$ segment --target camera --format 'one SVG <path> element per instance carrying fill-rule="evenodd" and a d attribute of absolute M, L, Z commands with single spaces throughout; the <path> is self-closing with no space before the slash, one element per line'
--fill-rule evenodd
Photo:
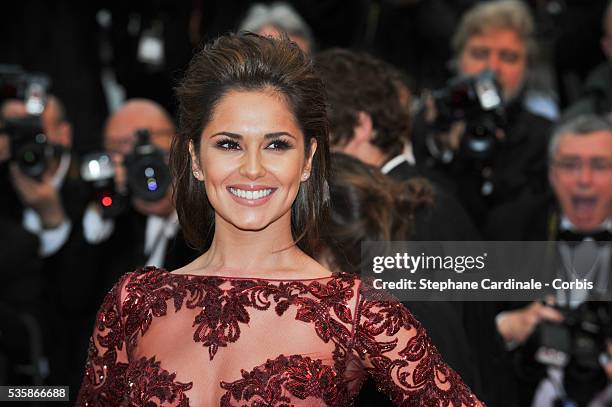
<path fill-rule="evenodd" d="M 33 178 L 40 178 L 47 168 L 48 162 L 55 154 L 55 149 L 49 144 L 41 123 L 40 117 L 44 110 L 46 103 L 46 91 L 50 82 L 46 75 L 27 73 L 17 66 L 7 65 L 0 65 L 0 97 L 3 102 L 8 99 L 19 99 L 24 101 L 27 115 L 23 117 L 15 118 L 3 117 L 0 132 L 5 134 L 9 137 L 10 153 L 11 159 L 16 162 L 22 172 Z"/>
<path fill-rule="evenodd" d="M 518 370 L 526 376 L 531 375 L 535 372 L 543 373 L 548 366 L 564 369 L 564 389 L 569 398 L 580 405 L 585 405 L 600 391 L 604 389 L 608 381 L 602 365 L 602 355 L 606 355 L 607 349 L 606 342 L 612 335 L 612 303 L 600 301 L 588 301 L 573 309 L 565 307 L 555 307 L 564 315 L 564 320 L 561 324 L 545 321 L 540 323 L 517 355 Z"/>
<path fill-rule="evenodd" d="M 494 154 L 497 143 L 496 133 L 498 128 L 503 128 L 505 120 L 504 105 L 501 88 L 492 70 L 485 70 L 474 76 L 461 76 L 450 80 L 445 88 L 431 92 L 438 114 L 437 119 L 434 125 L 438 131 L 444 132 L 449 130 L 452 123 L 461 120 L 465 121 L 466 127 L 461 140 L 460 151 L 469 158 L 485 161 L 491 159 Z"/>
<path fill-rule="evenodd" d="M 163 198 L 171 184 L 171 177 L 169 168 L 166 162 L 164 152 L 151 143 L 151 134 L 149 130 L 145 129 L 140 129 L 135 132 L 136 142 L 132 153 L 125 157 L 125 166 L 127 170 L 127 176 L 129 189 L 133 195 L 147 201 L 157 201 Z"/>
<path fill-rule="evenodd" d="M 99 203 L 102 210 L 102 216 L 105 218 L 112 218 L 117 216 L 127 207 L 127 201 L 126 197 L 116 192 L 114 179 L 115 173 L 115 168 L 109 154 L 105 153 L 91 153 L 83 156 L 81 160 L 81 169 L 80 167 L 81 178 L 88 183 L 90 190 L 90 194 L 95 202 Z"/>
<path fill-rule="evenodd" d="M 164 198 L 171 184 L 171 174 L 165 159 L 165 153 L 151 143 L 151 135 L 148 129 L 138 129 L 134 135 L 136 141 L 132 152 L 124 158 L 124 163 L 127 174 L 127 193 L 118 193 L 114 182 L 115 168 L 109 154 L 105 153 L 94 153 L 86 155 L 82 158 L 81 171 L 81 177 L 88 182 L 91 188 L 94 200 L 100 203 L 104 217 L 114 217 L 121 213 L 127 206 L 129 196 L 137 197 L 146 201 L 153 202 Z"/>

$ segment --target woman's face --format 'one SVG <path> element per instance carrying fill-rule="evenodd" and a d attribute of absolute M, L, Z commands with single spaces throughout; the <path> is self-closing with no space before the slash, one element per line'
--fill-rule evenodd
<path fill-rule="evenodd" d="M 257 231 L 263 229 L 282 218 L 290 225 L 292 205 L 298 192 L 300 184 L 308 179 L 317 142 L 312 139 L 310 151 L 306 157 L 304 136 L 295 118 L 283 96 L 274 90 L 267 89 L 255 91 L 231 91 L 220 100 L 214 110 L 210 121 L 202 132 L 199 151 L 194 151 L 194 145 L 190 146 L 193 175 L 204 183 L 207 196 L 216 214 L 216 222 L 226 222 L 241 230 Z"/>

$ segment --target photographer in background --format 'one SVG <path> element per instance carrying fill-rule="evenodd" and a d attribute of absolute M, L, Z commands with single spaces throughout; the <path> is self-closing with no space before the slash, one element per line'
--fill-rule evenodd
<path fill-rule="evenodd" d="M 330 141 L 333 151 L 350 155 L 370 165 L 380 168 L 381 172 L 400 181 L 407 181 L 416 177 L 424 177 L 430 181 L 429 174 L 421 171 L 415 166 L 411 150 L 410 129 L 410 113 L 405 103 L 409 97 L 404 86 L 399 80 L 395 69 L 382 61 L 367 55 L 341 49 L 331 49 L 320 53 L 315 60 L 316 68 L 326 87 L 329 104 L 329 114 L 331 130 Z M 464 209 L 457 200 L 434 182 L 434 202 L 432 206 L 419 212 L 416 217 L 412 240 L 478 240 L 479 235 Z"/>
<path fill-rule="evenodd" d="M 413 185 L 420 185 L 431 201 L 429 205 L 420 205 L 417 193 L 408 195 L 396 216 L 403 219 L 397 223 L 412 224 L 400 238 L 419 241 L 446 240 L 478 240 L 478 234 L 465 211 L 457 201 L 438 186 L 431 184 L 411 162 L 409 151 L 409 113 L 402 101 L 400 84 L 395 71 L 389 65 L 366 54 L 361 54 L 341 49 L 331 49 L 318 54 L 314 64 L 325 85 L 328 96 L 330 127 L 330 144 L 334 152 L 346 154 L 360 161 L 361 165 L 342 155 L 336 155 L 340 167 L 346 165 L 354 170 L 367 172 L 367 165 L 380 169 L 381 175 L 385 174 L 394 180 L 378 185 L 380 191 L 391 187 L 387 193 L 393 195 L 395 182 L 408 189 Z M 437 347 L 453 369 L 458 371 L 471 388 L 479 390 L 480 376 L 474 365 L 467 333 L 463 331 L 464 309 L 462 302 L 444 302 L 426 303 L 413 301 L 407 305 L 427 329 Z M 364 386 L 355 405 L 366 406 L 384 406 L 389 404 L 369 380 Z M 332 212 L 339 213 L 344 202 L 336 202 Z M 459 321 L 457 329 L 446 321 Z M 369 184 L 377 181 L 371 177 L 365 177 Z M 345 216 L 359 218 L 359 214 L 352 213 Z M 394 212 L 393 206 L 380 210 Z M 348 207 L 361 207 L 359 203 Z"/>
<path fill-rule="evenodd" d="M 29 176 L 14 162 L 9 165 L 11 181 L 20 203 L 24 209 L 23 216 L 23 224 L 26 229 L 39 236 L 41 243 L 39 254 L 43 257 L 48 257 L 58 252 L 67 240 L 72 227 L 71 222 L 65 211 L 61 197 L 60 191 L 68 172 L 71 160 L 70 149 L 72 140 L 71 127 L 64 117 L 64 111 L 60 102 L 54 96 L 47 96 L 44 110 L 39 117 L 33 119 L 39 121 L 40 130 L 44 132 L 47 145 L 53 149 L 53 156 L 45 165 L 46 169 L 39 179 Z M 27 119 L 31 114 L 27 111 L 25 102 L 17 99 L 11 99 L 4 102 L 0 112 L 3 122 L 19 119 Z M 5 145 L 5 151 L 0 153 L 0 157 L 10 158 L 10 135 L 2 135 L 0 144 Z"/>
<path fill-rule="evenodd" d="M 606 353 L 606 338 L 611 338 L 612 330 L 608 302 L 584 302 L 602 297 L 609 300 L 612 270 L 612 123 L 593 115 L 581 115 L 560 125 L 554 132 L 549 145 L 549 178 L 554 194 L 546 194 L 536 197 L 526 197 L 516 202 L 503 206 L 492 212 L 488 227 L 488 237 L 495 240 L 516 241 L 558 241 L 550 255 L 551 274 L 567 280 L 585 278 L 594 283 L 594 290 L 559 290 L 554 301 L 561 311 L 535 302 L 522 307 L 500 313 L 496 318 L 498 331 L 511 346 L 524 345 L 514 352 L 520 362 L 517 366 L 523 405 L 532 400 L 536 406 L 552 406 L 554 401 L 570 399 L 583 406 L 598 394 L 607 383 L 604 367 L 599 364 L 597 352 Z M 534 361 L 534 350 L 545 345 L 541 341 L 560 335 L 545 334 L 552 332 L 549 322 L 561 323 L 573 332 L 581 333 L 580 328 L 587 319 L 591 327 L 596 327 L 597 340 L 573 341 L 582 348 L 564 349 L 570 356 L 569 364 L 563 368 L 551 367 Z M 575 365 L 589 365 L 589 356 L 595 353 L 589 368 Z"/>
<path fill-rule="evenodd" d="M 105 216 L 105 210 L 98 200 L 91 202 L 83 220 L 87 242 L 97 245 L 100 285 L 99 300 L 112 287 L 112 282 L 128 271 L 145 266 L 154 266 L 172 269 L 182 266 L 195 257 L 197 253 L 188 248 L 182 237 L 172 199 L 172 189 L 167 164 L 167 158 L 175 128 L 170 116 L 160 105 L 145 99 L 134 99 L 127 102 L 107 120 L 104 132 L 104 147 L 114 163 L 114 192 L 111 206 L 119 205 L 118 211 L 111 211 L 111 216 Z"/>
<path fill-rule="evenodd" d="M 65 116 L 63 105 L 56 96 L 46 95 L 42 90 L 40 94 L 30 95 L 25 91 L 25 99 L 5 99 L 0 109 L 3 131 L 0 137 L 0 180 L 2 191 L 2 216 L 12 223 L 11 228 L 3 228 L 3 233 L 13 230 L 10 236 L 2 236 L 18 247 L 16 254 L 31 245 L 26 235 L 36 236 L 38 243 L 38 252 L 31 254 L 41 262 L 41 285 L 8 293 L 2 298 L 8 301 L 12 298 L 26 297 L 25 291 L 41 289 L 41 300 L 33 314 L 39 320 L 40 338 L 32 338 L 33 349 L 42 346 L 49 363 L 37 361 L 32 371 L 47 383 L 56 385 L 77 384 L 81 366 L 86 354 L 86 345 L 74 340 L 85 327 L 91 324 L 91 314 L 96 307 L 89 302 L 93 290 L 91 274 L 83 270 L 79 262 L 80 256 L 87 257 L 90 249 L 85 243 L 82 236 L 81 221 L 87 200 L 78 173 L 77 161 L 71 152 L 72 140 L 71 126 Z M 10 270 L 11 265 L 2 264 Z M 23 312 L 23 308 L 19 306 L 18 312 Z"/>
<path fill-rule="evenodd" d="M 425 111 L 416 120 L 413 137 L 414 149 L 417 165 L 432 173 L 437 181 L 451 190 L 459 197 L 478 226 L 482 226 L 488 210 L 528 192 L 541 192 L 546 187 L 546 146 L 551 124 L 549 120 L 535 112 L 534 104 L 528 102 L 526 82 L 529 64 L 534 52 L 533 36 L 534 24 L 526 4 L 517 0 L 496 0 L 476 5 L 464 15 L 453 39 L 459 78 L 450 82 L 448 88 L 425 97 Z"/>

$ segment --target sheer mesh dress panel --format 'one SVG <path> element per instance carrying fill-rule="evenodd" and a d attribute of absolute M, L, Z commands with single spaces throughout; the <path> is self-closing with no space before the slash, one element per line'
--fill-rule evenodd
<path fill-rule="evenodd" d="M 472 406 L 480 404 L 458 375 L 443 362 L 424 330 L 408 310 L 393 298 L 377 291 L 353 275 L 339 273 L 329 277 L 303 280 L 282 280 L 172 274 L 162 269 L 147 268 L 125 275 L 108 294 L 98 314 L 90 345 L 85 377 L 77 399 L 77 406 L 337 406 L 351 406 L 365 378 L 370 375 L 395 404 L 405 406 Z"/>

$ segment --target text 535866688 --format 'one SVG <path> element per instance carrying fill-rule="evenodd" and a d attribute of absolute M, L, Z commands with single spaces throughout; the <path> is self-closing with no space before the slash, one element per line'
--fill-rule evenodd
<path fill-rule="evenodd" d="M 0 386 L 0 402 L 9 401 L 69 401 L 69 386 Z"/>

